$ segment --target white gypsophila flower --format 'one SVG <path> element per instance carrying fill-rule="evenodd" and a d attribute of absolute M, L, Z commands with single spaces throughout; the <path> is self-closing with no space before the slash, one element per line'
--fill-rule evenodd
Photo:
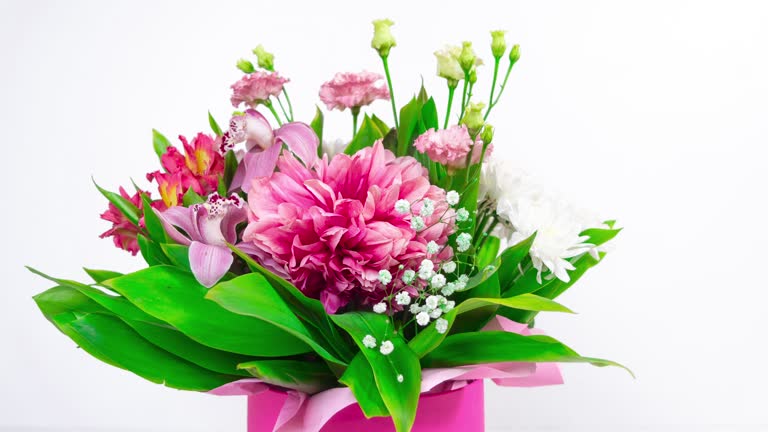
<path fill-rule="evenodd" d="M 454 272 L 455 271 L 457 266 L 455 262 L 453 261 L 447 261 L 449 262 L 444 262 L 441 267 L 442 271 L 449 274 Z"/>
<path fill-rule="evenodd" d="M 459 203 L 460 199 L 459 193 L 454 190 L 452 190 L 446 193 L 446 201 L 449 205 L 454 206 Z"/>
<path fill-rule="evenodd" d="M 343 139 L 337 139 L 333 140 L 323 140 L 322 145 L 322 149 L 324 153 L 328 155 L 330 161 L 335 155 L 343 153 L 343 152 L 350 142 Z"/>
<path fill-rule="evenodd" d="M 401 383 L 404 381 L 404 377 L 403 374 L 398 374 L 397 379 L 398 382 Z"/>
<path fill-rule="evenodd" d="M 426 249 L 428 254 L 434 254 L 438 252 L 439 250 L 439 246 L 435 241 L 431 241 L 427 243 Z"/>
<path fill-rule="evenodd" d="M 438 308 L 429 312 L 429 314 L 430 318 L 435 319 L 439 318 L 442 314 L 443 313 L 442 309 Z"/>
<path fill-rule="evenodd" d="M 439 289 L 445 286 L 446 283 L 446 279 L 444 275 L 440 274 L 435 274 L 430 281 L 430 284 L 433 289 Z"/>
<path fill-rule="evenodd" d="M 430 310 L 432 310 L 438 307 L 440 302 L 441 296 L 433 295 L 429 296 L 428 296 L 425 303 L 427 308 Z"/>
<path fill-rule="evenodd" d="M 428 198 L 424 198 L 422 202 L 422 206 L 419 212 L 421 216 L 425 217 L 429 217 L 433 215 L 435 210 L 434 202 Z"/>
<path fill-rule="evenodd" d="M 441 290 L 441 294 L 445 296 L 450 296 L 455 292 L 456 288 L 456 284 L 452 282 L 448 282 Z"/>
<path fill-rule="evenodd" d="M 376 338 L 371 335 L 367 335 L 363 338 L 362 342 L 364 346 L 371 349 L 376 347 L 377 343 Z"/>
<path fill-rule="evenodd" d="M 378 279 L 380 283 L 384 285 L 388 285 L 392 280 L 392 275 L 388 270 L 384 269 L 379 271 Z"/>
<path fill-rule="evenodd" d="M 378 303 L 373 306 L 373 310 L 375 313 L 382 314 L 386 312 L 387 308 L 387 307 L 386 303 L 382 302 L 381 302 L 379 303 Z"/>
<path fill-rule="evenodd" d="M 434 274 L 434 264 L 430 259 L 426 259 L 421 262 L 418 273 L 420 279 L 427 280 L 431 279 Z"/>
<path fill-rule="evenodd" d="M 456 221 L 459 222 L 464 222 L 468 220 L 470 215 L 468 211 L 464 208 L 461 208 L 456 211 Z"/>
<path fill-rule="evenodd" d="M 430 323 L 430 318 L 429 313 L 425 311 L 420 311 L 416 316 L 416 320 L 418 325 L 421 326 L 425 326 Z"/>
<path fill-rule="evenodd" d="M 404 199 L 399 199 L 401 200 L 396 201 L 394 208 L 397 213 L 402 214 L 406 214 L 410 213 L 410 202 Z"/>
<path fill-rule="evenodd" d="M 472 236 L 468 233 L 461 233 L 456 237 L 457 249 L 460 252 L 464 252 L 468 250 L 471 246 Z"/>
<path fill-rule="evenodd" d="M 411 228 L 416 231 L 420 231 L 424 229 L 425 227 L 425 223 L 422 217 L 420 216 L 414 216 L 411 220 Z"/>
<path fill-rule="evenodd" d="M 412 283 L 415 279 L 417 273 L 413 270 L 409 269 L 404 271 L 402 276 L 401 278 L 404 283 L 408 284 Z"/>
<path fill-rule="evenodd" d="M 409 305 L 411 301 L 411 298 L 409 293 L 405 291 L 401 291 L 395 296 L 395 300 L 398 305 L 405 306 Z"/>
<path fill-rule="evenodd" d="M 451 300 L 447 301 L 443 307 L 444 312 L 450 312 L 455 306 L 455 301 Z"/>
<path fill-rule="evenodd" d="M 423 311 L 424 309 L 423 307 L 416 303 L 412 304 L 411 303 L 409 310 L 411 314 L 416 315 Z"/>
<path fill-rule="evenodd" d="M 465 289 L 469 279 L 468 275 L 464 274 L 460 276 L 459 277 L 455 283 L 456 285 L 456 289 L 457 291 L 461 291 Z"/>
<path fill-rule="evenodd" d="M 383 341 L 380 347 L 380 353 L 384 355 L 388 355 L 392 353 L 394 349 L 394 345 L 391 341 L 387 340 L 388 341 Z"/>
<path fill-rule="evenodd" d="M 448 322 L 445 318 L 440 318 L 436 320 L 435 327 L 437 331 L 439 334 L 443 334 L 447 332 L 448 328 Z"/>

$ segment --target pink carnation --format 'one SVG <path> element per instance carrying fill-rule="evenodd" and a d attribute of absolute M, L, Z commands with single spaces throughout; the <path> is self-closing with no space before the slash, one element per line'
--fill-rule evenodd
<path fill-rule="evenodd" d="M 430 129 L 415 139 L 414 145 L 419 152 L 427 154 L 431 160 L 442 164 L 451 169 L 460 169 L 465 167 L 470 149 L 472 150 L 472 158 L 471 163 L 475 164 L 480 162 L 483 144 L 479 138 L 475 141 L 474 146 L 466 126 L 462 125 L 455 125 L 446 129 L 440 130 Z M 492 144 L 486 150 L 486 156 L 490 155 L 492 151 Z"/>
<path fill-rule="evenodd" d="M 283 89 L 284 84 L 290 80 L 282 77 L 277 72 L 257 71 L 243 77 L 231 86 L 233 93 L 231 97 L 231 102 L 234 107 L 239 107 L 242 102 L 251 107 L 255 107 L 260 103 L 267 100 L 272 96 L 276 97 L 280 95 Z"/>
<path fill-rule="evenodd" d="M 134 256 L 138 253 L 139 249 L 137 238 L 139 230 L 127 217 L 110 202 L 107 210 L 99 216 L 100 218 L 112 223 L 112 227 L 100 235 L 100 238 L 112 237 L 115 246 L 129 252 Z M 128 195 L 124 188 L 120 187 L 119 191 L 120 195 L 135 206 L 141 211 L 144 207 L 141 199 L 141 193 L 148 194 L 145 192 L 137 192 L 132 196 Z M 164 209 L 163 201 L 152 202 L 152 207 L 159 209 Z M 143 218 L 139 221 L 139 225 L 144 226 Z"/>
<path fill-rule="evenodd" d="M 364 71 L 359 73 L 346 72 L 336 74 L 333 79 L 323 84 L 320 89 L 319 95 L 320 99 L 324 102 L 329 110 L 336 109 L 343 111 L 346 108 L 357 108 L 368 105 L 377 99 L 390 100 L 390 93 L 384 82 L 384 77 L 380 74 Z"/>
<path fill-rule="evenodd" d="M 378 141 L 373 147 L 364 148 L 354 155 L 337 155 L 329 162 L 327 157 L 305 165 L 289 151 L 284 151 L 278 162 L 278 171 L 268 176 L 255 179 L 248 195 L 249 223 L 243 235 L 244 242 L 253 244 L 251 252 L 268 268 L 286 277 L 308 296 L 320 299 L 330 314 L 347 304 L 368 305 L 378 302 L 386 295 L 404 289 L 415 292 L 413 287 L 405 288 L 399 277 L 405 269 L 418 269 L 422 260 L 428 257 L 436 264 L 453 256 L 449 246 L 436 256 L 427 255 L 426 247 L 429 240 L 445 245 L 454 228 L 452 211 L 445 202 L 445 191 L 429 183 L 427 170 L 410 156 L 397 158 Z M 425 197 L 435 202 L 435 212 L 424 220 L 427 228 L 417 232 L 411 226 L 411 214 L 400 214 L 395 211 L 395 203 L 400 199 L 408 200 L 414 212 L 418 212 Z M 389 270 L 393 276 L 393 282 L 386 287 L 378 281 L 379 270 Z"/>

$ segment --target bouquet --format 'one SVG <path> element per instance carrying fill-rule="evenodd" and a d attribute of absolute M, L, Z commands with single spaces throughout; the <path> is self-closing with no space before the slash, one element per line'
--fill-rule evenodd
<path fill-rule="evenodd" d="M 343 71 L 321 86 L 318 96 L 329 111 L 350 111 L 352 123 L 352 139 L 322 142 L 324 115 L 320 108 L 308 123 L 295 119 L 286 79 L 275 70 L 274 56 L 260 46 L 253 50 L 258 62 L 240 60 L 236 65 L 245 75 L 231 86 L 234 111 L 223 129 L 209 112 L 210 132 L 180 138 L 180 147 L 155 130 L 152 142 L 162 167 L 145 175 L 155 191 L 137 187 L 112 192 L 96 186 L 110 204 L 101 217 L 112 225 L 102 236 L 133 255 L 140 253 L 148 267 L 133 273 L 86 269 L 93 282 L 83 283 L 42 275 L 56 285 L 34 298 L 48 321 L 94 357 L 156 383 L 183 390 L 210 391 L 239 383 L 257 382 L 271 389 L 309 396 L 340 389 L 350 392 L 366 417 L 388 417 L 398 432 L 412 429 L 427 373 L 438 369 L 498 365 L 530 365 L 558 362 L 586 362 L 597 366 L 618 365 L 610 361 L 581 356 L 561 342 L 531 329 L 538 312 L 571 312 L 554 300 L 604 257 L 604 245 L 618 233 L 613 221 L 597 221 L 550 197 L 528 177 L 494 156 L 494 129 L 488 121 L 520 56 L 519 45 L 508 49 L 503 31 L 491 31 L 492 79 L 487 104 L 476 102 L 475 86 L 483 63 L 468 42 L 436 52 L 438 75 L 447 81 L 448 99 L 442 106 L 423 87 L 401 107 L 396 104 L 388 61 L 394 43 L 390 20 L 377 20 L 371 45 L 381 59 L 384 73 Z M 375 101 L 389 102 L 392 113 L 386 120 L 366 111 Z"/>

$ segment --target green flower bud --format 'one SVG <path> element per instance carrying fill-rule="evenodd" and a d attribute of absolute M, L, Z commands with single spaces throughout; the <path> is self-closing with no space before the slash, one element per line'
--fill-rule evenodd
<path fill-rule="evenodd" d="M 519 60 L 520 56 L 520 46 L 517 44 L 512 47 L 512 48 L 509 55 L 510 66 L 512 66 Z"/>
<path fill-rule="evenodd" d="M 471 84 L 475 84 L 477 81 L 477 75 L 476 68 L 472 68 L 472 69 L 469 74 L 469 83 Z"/>
<path fill-rule="evenodd" d="M 255 70 L 254 66 L 250 61 L 243 59 L 239 59 L 236 65 L 238 69 L 247 74 L 253 73 Z"/>
<path fill-rule="evenodd" d="M 475 138 L 482 128 L 484 124 L 483 114 L 482 112 L 485 107 L 484 103 L 481 102 L 477 103 L 470 103 L 467 107 L 461 122 L 462 124 L 466 125 L 470 133 Z"/>
<path fill-rule="evenodd" d="M 456 87 L 459 81 L 464 80 L 464 73 L 459 63 L 458 59 L 461 52 L 461 48 L 457 46 L 446 46 L 443 50 L 437 51 L 434 54 L 437 60 L 437 67 L 436 69 L 437 75 L 446 79 L 452 87 Z"/>
<path fill-rule="evenodd" d="M 472 47 L 472 43 L 468 41 L 464 41 L 462 45 L 462 49 L 459 58 L 459 63 L 463 71 L 468 74 L 475 64 L 477 58 Z"/>
<path fill-rule="evenodd" d="M 481 134 L 481 138 L 485 146 L 489 145 L 492 142 L 494 134 L 494 130 L 493 126 L 489 124 L 485 124 L 485 125 Z"/>
<path fill-rule="evenodd" d="M 389 19 L 381 19 L 372 21 L 374 28 L 374 34 L 371 43 L 371 47 L 378 51 L 381 57 L 387 57 L 391 48 L 396 46 L 396 42 L 389 28 L 395 23 Z"/>
<path fill-rule="evenodd" d="M 258 62 L 258 66 L 269 71 L 274 71 L 274 55 L 266 51 L 261 44 L 252 50 L 253 54 L 257 56 Z"/>
<path fill-rule="evenodd" d="M 506 31 L 500 30 L 495 31 L 491 31 L 492 41 L 491 46 L 491 50 L 493 55 L 495 59 L 500 59 L 504 54 L 506 50 L 506 46 L 505 35 Z"/>

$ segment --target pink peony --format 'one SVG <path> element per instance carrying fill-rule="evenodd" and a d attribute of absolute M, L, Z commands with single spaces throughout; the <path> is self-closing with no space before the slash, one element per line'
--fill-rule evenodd
<path fill-rule="evenodd" d="M 137 239 L 139 228 L 129 220 L 110 202 L 108 208 L 105 212 L 100 215 L 100 218 L 112 223 L 112 227 L 100 235 L 100 238 L 112 237 L 115 246 L 129 252 L 134 256 L 139 252 L 139 247 Z M 119 192 L 121 196 L 130 202 L 140 210 L 144 209 L 140 194 L 145 192 L 137 192 L 132 196 L 128 195 L 124 188 L 120 187 Z M 152 207 L 160 209 L 164 208 L 162 202 L 153 202 Z M 143 227 L 144 223 L 142 218 L 138 223 Z"/>
<path fill-rule="evenodd" d="M 248 195 L 249 223 L 243 235 L 244 242 L 254 245 L 249 250 L 263 265 L 286 277 L 308 296 L 320 299 L 330 314 L 350 303 L 356 305 L 376 303 L 389 294 L 405 289 L 415 294 L 416 288 L 403 286 L 400 277 L 405 269 L 418 269 L 421 261 L 428 257 L 436 263 L 452 258 L 452 250 L 448 246 L 435 256 L 427 256 L 426 245 L 430 240 L 444 245 L 453 230 L 453 212 L 445 202 L 445 191 L 429 183 L 427 170 L 410 156 L 397 158 L 378 141 L 373 147 L 364 148 L 352 156 L 340 154 L 329 161 L 327 157 L 305 164 L 291 152 L 285 150 L 278 160 L 278 171 L 268 176 L 255 179 Z M 412 214 L 400 214 L 395 211 L 395 204 L 400 198 L 409 201 L 413 210 L 418 213 L 425 198 L 434 201 L 434 214 L 424 218 L 426 228 L 418 232 L 411 227 Z M 378 280 L 379 270 L 389 270 L 394 277 L 393 282 L 384 287 Z"/>
<path fill-rule="evenodd" d="M 390 100 L 390 93 L 384 82 L 384 77 L 380 74 L 364 71 L 359 73 L 353 73 L 349 72 L 341 73 L 337 73 L 332 80 L 325 83 L 321 86 L 319 94 L 320 99 L 324 102 L 329 110 L 336 109 L 343 111 L 346 108 L 357 108 L 368 105 L 377 99 Z"/>
<path fill-rule="evenodd" d="M 257 71 L 243 77 L 231 86 L 233 93 L 231 97 L 231 102 L 234 107 L 239 107 L 242 102 L 254 109 L 260 103 L 267 100 L 272 96 L 278 97 L 281 93 L 284 85 L 289 80 L 281 77 L 277 72 Z"/>
<path fill-rule="evenodd" d="M 443 164 L 451 170 L 460 169 L 466 167 L 467 157 L 471 148 L 472 152 L 471 164 L 475 164 L 480 162 L 483 144 L 479 137 L 475 142 L 473 148 L 473 142 L 466 126 L 462 125 L 454 125 L 447 129 L 439 130 L 431 129 L 422 134 L 414 141 L 414 145 L 419 152 L 427 154 L 431 160 Z M 489 156 L 493 150 L 490 144 L 486 150 L 486 155 Z"/>

